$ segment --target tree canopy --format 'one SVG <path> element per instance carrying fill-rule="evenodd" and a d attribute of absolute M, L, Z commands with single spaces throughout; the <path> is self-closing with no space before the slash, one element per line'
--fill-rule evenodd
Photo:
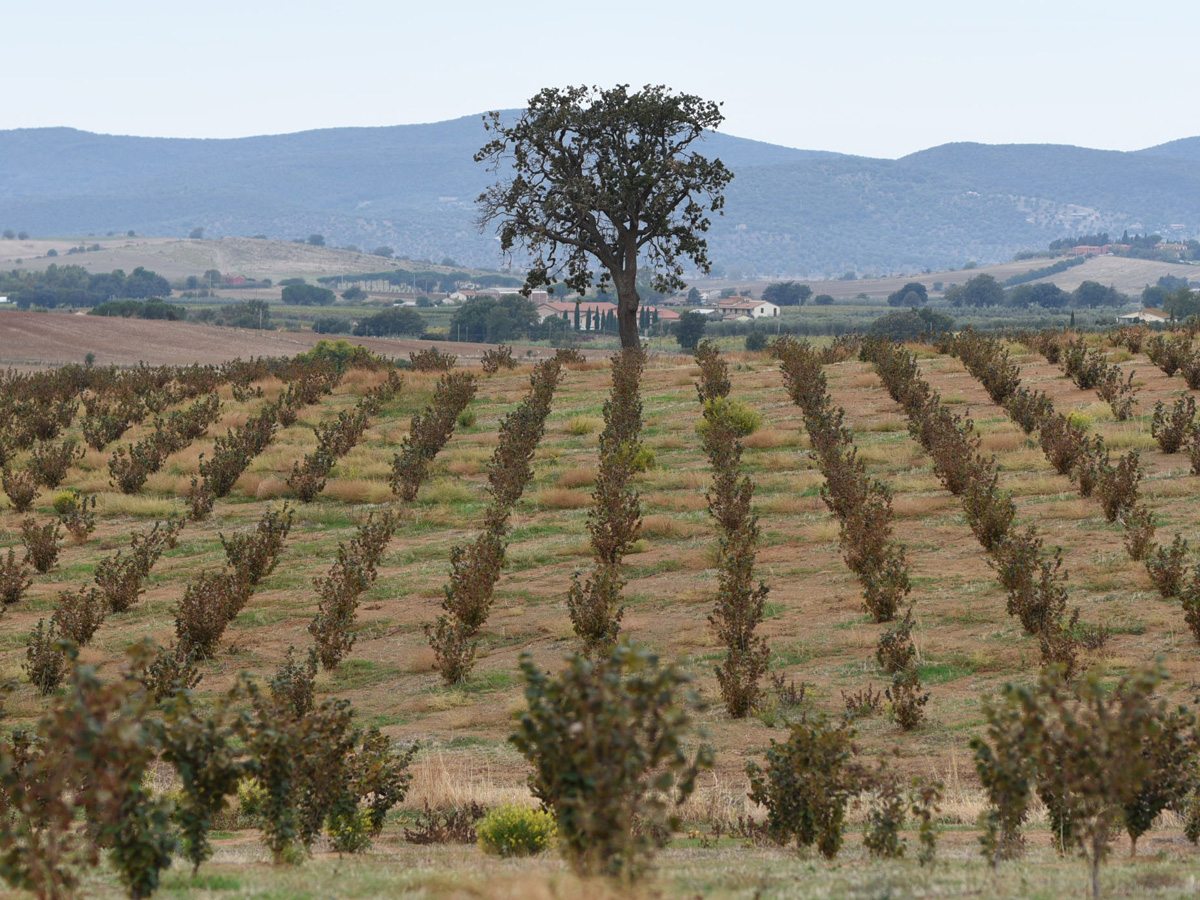
<path fill-rule="evenodd" d="M 354 336 L 387 336 L 401 334 L 419 337 L 425 333 L 426 325 L 421 315 L 413 309 L 404 307 L 392 307 L 381 311 L 360 321 L 353 331 Z"/>
<path fill-rule="evenodd" d="M 19 307 L 40 306 L 50 308 L 61 306 L 87 307 L 118 299 L 142 299 L 171 296 L 172 290 L 168 280 L 141 266 L 128 275 L 120 269 L 107 273 L 90 273 L 81 266 L 51 264 L 42 273 L 17 270 L 0 273 L 0 295 L 10 296 Z"/>
<path fill-rule="evenodd" d="M 335 294 L 332 290 L 314 285 L 290 283 L 284 286 L 281 298 L 285 304 L 293 305 L 320 306 L 332 304 L 336 299 Z"/>
<path fill-rule="evenodd" d="M 734 176 L 719 159 L 710 160 L 691 149 L 693 143 L 724 120 L 718 103 L 656 85 L 630 92 L 627 84 L 607 89 L 586 86 L 542 89 L 515 123 L 506 124 L 496 111 L 485 116 L 485 126 L 493 138 L 474 157 L 504 177 L 478 197 L 481 226 L 496 220 L 502 251 L 510 253 L 519 246 L 531 255 L 525 291 L 560 280 L 580 294 L 595 282 L 603 290 L 611 280 L 617 291 L 620 340 L 624 347 L 637 346 L 638 268 L 642 262 L 654 271 L 653 288 L 665 292 L 683 288 L 683 262 L 689 260 L 704 273 L 711 269 L 704 234 L 711 224 L 708 214 L 724 207 L 723 190 Z"/>
<path fill-rule="evenodd" d="M 874 321 L 868 330 L 869 334 L 886 336 L 898 341 L 912 340 L 923 334 L 944 332 L 952 329 L 954 320 L 948 315 L 925 308 L 893 312 Z"/>
<path fill-rule="evenodd" d="M 813 293 L 810 287 L 795 281 L 770 283 L 762 292 L 762 299 L 778 306 L 802 306 L 811 298 Z"/>
<path fill-rule="evenodd" d="M 683 312 L 671 331 L 679 345 L 683 350 L 694 350 L 703 336 L 707 321 L 705 315 L 693 310 Z"/>
<path fill-rule="evenodd" d="M 888 306 L 899 307 L 914 307 L 926 305 L 928 301 L 928 292 L 924 284 L 917 282 L 910 282 L 888 296 L 887 300 Z"/>
<path fill-rule="evenodd" d="M 954 306 L 997 306 L 1002 304 L 1004 299 L 1004 290 L 993 276 L 985 273 L 975 276 L 962 285 L 946 290 L 944 297 Z"/>
<path fill-rule="evenodd" d="M 505 294 L 498 297 L 480 296 L 468 301 L 456 310 L 450 324 L 449 338 L 456 340 L 497 343 L 530 336 L 530 332 L 538 324 L 538 314 L 532 301 L 517 294 Z"/>

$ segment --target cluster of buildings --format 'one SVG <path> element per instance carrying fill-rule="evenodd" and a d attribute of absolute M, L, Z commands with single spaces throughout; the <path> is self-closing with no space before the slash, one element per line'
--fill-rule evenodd
<path fill-rule="evenodd" d="M 672 297 L 653 305 L 643 304 L 641 308 L 653 323 L 672 323 L 680 319 L 680 309 L 685 307 L 699 314 L 711 317 L 715 320 L 748 321 L 779 316 L 779 307 L 771 302 L 741 297 L 691 304 L 683 297 Z M 571 323 L 579 323 L 575 326 L 579 331 L 601 330 L 607 316 L 615 315 L 616 304 L 608 302 L 566 300 L 562 301 L 539 300 L 536 291 L 533 297 L 539 316 L 539 323 L 555 316 Z"/>
<path fill-rule="evenodd" d="M 739 296 L 721 298 L 715 293 L 670 297 L 652 305 L 642 304 L 641 309 L 651 324 L 678 322 L 682 311 L 690 310 L 715 320 L 749 321 L 780 316 L 780 307 L 772 302 Z M 529 298 L 535 305 L 541 323 L 552 317 L 559 318 L 581 331 L 606 331 L 610 318 L 616 314 L 616 303 L 576 298 L 558 300 L 545 291 L 533 291 Z M 518 293 L 518 289 L 511 287 L 472 288 L 464 287 L 445 295 L 422 294 L 435 304 L 457 304 L 488 296 L 497 297 Z M 403 294 L 397 298 L 400 305 L 415 306 L 415 299 Z"/>

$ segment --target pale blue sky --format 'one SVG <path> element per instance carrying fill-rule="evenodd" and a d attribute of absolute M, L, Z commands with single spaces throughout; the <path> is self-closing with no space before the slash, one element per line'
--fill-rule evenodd
<path fill-rule="evenodd" d="M 98 132 L 155 136 L 228 137 L 353 125 L 370 126 L 435 121 L 521 104 L 544 85 L 657 83 L 724 102 L 727 133 L 798 147 L 893 157 L 949 141 L 1068 143 L 1126 151 L 1200 133 L 1199 3 L 1066 2 L 1060 0 L 865 2 L 628 2 L 451 2 L 423 4 L 359 0 L 331 3 L 212 0 L 208 2 L 56 0 L 49 3 L 6 3 L 0 18 L 6 36 L 0 102 L 0 129 L 62 125 Z"/>

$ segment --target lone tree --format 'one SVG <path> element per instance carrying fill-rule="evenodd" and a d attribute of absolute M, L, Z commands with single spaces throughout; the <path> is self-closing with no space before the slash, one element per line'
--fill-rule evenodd
<path fill-rule="evenodd" d="M 719 159 L 710 160 L 692 149 L 692 144 L 724 120 L 717 103 L 655 85 L 630 94 L 627 84 L 607 89 L 586 86 L 542 89 L 515 122 L 507 125 L 496 111 L 485 116 L 484 125 L 494 138 L 475 154 L 476 162 L 489 162 L 489 170 L 505 176 L 479 197 L 481 227 L 496 219 L 503 252 L 520 245 L 532 256 L 524 292 L 559 281 L 581 293 L 594 283 L 603 291 L 611 280 L 618 297 L 618 327 L 622 348 L 638 347 L 638 267 L 641 260 L 653 269 L 652 288 L 663 293 L 683 288 L 682 261 L 689 260 L 706 273 L 710 267 L 704 235 L 711 223 L 707 213 L 723 209 L 723 190 L 734 176 Z"/>

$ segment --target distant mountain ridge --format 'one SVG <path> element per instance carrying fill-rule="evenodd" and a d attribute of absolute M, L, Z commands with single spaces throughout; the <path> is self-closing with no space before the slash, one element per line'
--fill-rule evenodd
<path fill-rule="evenodd" d="M 46 235 L 119 232 L 182 236 L 199 226 L 210 236 L 263 234 L 284 239 L 322 233 L 330 243 L 371 248 L 385 243 L 406 256 L 493 267 L 498 262 L 493 235 L 477 231 L 474 199 L 492 178 L 471 156 L 486 141 L 480 115 L 442 122 L 373 128 L 342 128 L 236 139 L 190 139 L 107 136 L 63 128 L 0 131 L 0 226 Z M 717 133 L 705 136 L 704 153 L 721 157 L 737 176 L 728 190 L 725 216 L 716 218 L 710 237 L 711 257 L 728 272 L 807 276 L 912 270 L 1000 260 L 1063 235 L 1096 230 L 1154 230 L 1173 235 L 1200 235 L 1200 136 L 1128 153 L 1055 145 L 945 144 L 893 161 L 790 148 Z"/>

